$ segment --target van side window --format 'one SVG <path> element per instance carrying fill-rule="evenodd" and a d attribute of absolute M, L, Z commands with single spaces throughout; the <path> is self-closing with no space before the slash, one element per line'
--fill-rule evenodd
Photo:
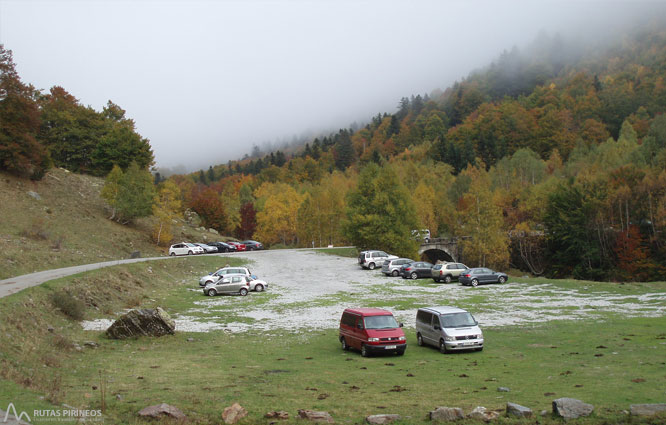
<path fill-rule="evenodd" d="M 417 312 L 417 316 L 416 320 L 422 323 L 426 324 L 430 324 L 432 315 L 426 311 L 418 310 Z"/>
<path fill-rule="evenodd" d="M 344 312 L 342 319 L 342 323 L 347 326 L 354 327 L 356 322 L 357 317 L 351 314 L 345 313 Z"/>
<path fill-rule="evenodd" d="M 441 327 L 439 316 L 440 315 L 435 314 L 433 315 L 432 316 L 432 326 L 433 328 L 436 326 Z"/>
<path fill-rule="evenodd" d="M 360 329 L 364 329 L 365 328 L 364 321 L 363 317 L 359 317 L 361 316 L 357 317 L 356 326 L 356 327 Z"/>

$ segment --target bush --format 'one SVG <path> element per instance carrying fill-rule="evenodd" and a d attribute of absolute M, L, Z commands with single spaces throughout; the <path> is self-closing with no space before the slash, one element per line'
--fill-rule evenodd
<path fill-rule="evenodd" d="M 65 291 L 60 291 L 55 293 L 51 296 L 51 300 L 55 308 L 59 309 L 65 315 L 74 320 L 78 321 L 83 320 L 86 306 L 84 302 L 76 298 Z"/>

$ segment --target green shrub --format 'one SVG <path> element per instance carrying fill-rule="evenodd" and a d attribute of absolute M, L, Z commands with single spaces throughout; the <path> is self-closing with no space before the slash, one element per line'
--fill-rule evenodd
<path fill-rule="evenodd" d="M 84 302 L 78 299 L 65 291 L 57 291 L 51 296 L 51 300 L 55 308 L 59 309 L 64 314 L 70 318 L 78 321 L 83 320 L 86 306 Z"/>

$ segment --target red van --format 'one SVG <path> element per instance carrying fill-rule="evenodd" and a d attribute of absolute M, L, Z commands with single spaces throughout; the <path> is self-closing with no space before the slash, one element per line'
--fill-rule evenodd
<path fill-rule="evenodd" d="M 390 311 L 376 308 L 349 308 L 344 310 L 340 321 L 339 338 L 344 351 L 352 348 L 360 350 L 363 357 L 378 353 L 396 353 L 403 356 L 406 348 L 406 338 L 402 329 L 403 323 L 398 324 Z"/>

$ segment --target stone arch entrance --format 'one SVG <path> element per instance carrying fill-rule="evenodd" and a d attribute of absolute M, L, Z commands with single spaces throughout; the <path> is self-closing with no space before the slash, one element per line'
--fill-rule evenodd
<path fill-rule="evenodd" d="M 421 254 L 421 258 L 422 260 L 430 262 L 434 264 L 438 261 L 445 262 L 455 262 L 454 258 L 447 252 L 443 250 L 439 249 L 428 249 Z"/>

